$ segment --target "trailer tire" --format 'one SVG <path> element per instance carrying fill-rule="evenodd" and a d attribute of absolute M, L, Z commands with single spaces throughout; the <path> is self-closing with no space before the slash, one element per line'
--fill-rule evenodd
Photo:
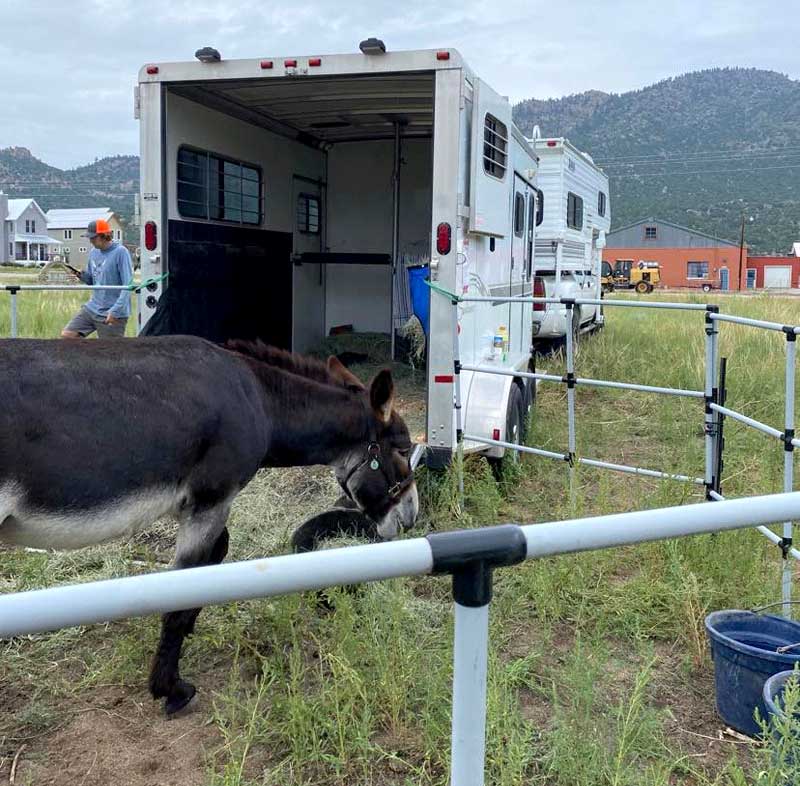
<path fill-rule="evenodd" d="M 520 410 L 521 414 L 522 437 L 523 441 L 527 437 L 533 410 L 535 405 L 536 389 L 536 384 L 534 380 L 525 379 L 520 381 L 521 401 L 521 406 Z"/>
<path fill-rule="evenodd" d="M 523 440 L 522 427 L 522 420 L 523 396 L 518 384 L 512 384 L 508 399 L 507 408 L 505 441 L 515 444 L 522 444 Z M 520 452 L 510 449 L 505 449 L 503 458 L 489 457 L 488 459 L 497 480 L 502 478 L 504 467 L 508 465 L 518 465 L 520 458 Z"/>
<path fill-rule="evenodd" d="M 706 293 L 710 292 L 713 288 L 711 284 L 705 283 L 701 286 L 702 291 Z"/>

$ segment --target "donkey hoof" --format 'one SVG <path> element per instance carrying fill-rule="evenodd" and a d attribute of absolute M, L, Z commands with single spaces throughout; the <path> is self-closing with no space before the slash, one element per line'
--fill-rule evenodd
<path fill-rule="evenodd" d="M 179 680 L 175 685 L 169 696 L 166 698 L 164 706 L 166 717 L 173 716 L 187 706 L 196 694 L 196 690 L 195 686 L 183 680 Z"/>

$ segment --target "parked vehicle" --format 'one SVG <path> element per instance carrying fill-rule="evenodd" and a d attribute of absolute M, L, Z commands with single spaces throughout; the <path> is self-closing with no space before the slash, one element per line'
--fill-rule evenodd
<path fill-rule="evenodd" d="M 136 97 L 141 136 L 142 277 L 170 273 L 167 280 L 151 285 L 140 316 L 143 333 L 191 332 L 215 340 L 258 337 L 271 344 L 301 352 L 316 346 L 337 326 L 352 325 L 355 332 L 392 332 L 395 319 L 393 277 L 406 275 L 398 263 L 406 251 L 427 253 L 432 283 L 448 292 L 502 297 L 531 295 L 537 189 L 536 153 L 512 122 L 510 102 L 477 77 L 455 49 L 386 52 L 381 41 L 368 39 L 357 54 L 225 60 L 213 49 L 198 50 L 196 62 L 151 63 L 141 69 Z M 427 456 L 430 464 L 447 462 L 457 443 L 454 412 L 454 337 L 459 330 L 461 362 L 523 371 L 531 367 L 531 305 L 462 303 L 456 308 L 445 295 L 431 295 L 427 379 Z M 534 391 L 519 378 L 461 371 L 464 433 L 517 441 Z M 465 442 L 465 448 L 501 457 L 504 449 Z"/>
<path fill-rule="evenodd" d="M 612 289 L 633 289 L 640 294 L 650 293 L 661 281 L 659 262 L 640 260 L 636 262 L 630 259 L 620 259 L 615 262 L 612 279 Z"/>
<path fill-rule="evenodd" d="M 538 184 L 543 198 L 540 224 L 536 232 L 534 291 L 536 295 L 545 297 L 599 299 L 601 295 L 601 263 L 606 234 L 610 227 L 609 178 L 592 160 L 589 155 L 579 150 L 564 138 L 533 138 L 532 142 L 539 158 Z M 533 337 L 537 344 L 563 338 L 569 328 L 575 336 L 602 327 L 604 317 L 600 305 L 582 305 L 573 309 L 569 325 L 567 307 L 559 304 L 536 304 L 534 308 Z"/>

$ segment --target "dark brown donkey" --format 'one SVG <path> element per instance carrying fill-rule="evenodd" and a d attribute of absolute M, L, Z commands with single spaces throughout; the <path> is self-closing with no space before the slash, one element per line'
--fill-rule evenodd
<path fill-rule="evenodd" d="M 418 511 L 417 494 L 408 460 L 411 443 L 406 425 L 393 409 L 393 384 L 390 372 L 382 370 L 367 389 L 334 358 L 325 366 L 282 353 L 267 358 L 265 351 L 239 345 L 234 352 L 195 337 L 169 336 L 108 341 L 0 340 L 0 377 L 3 394 L 0 410 L 0 543 L 45 548 L 79 548 L 130 534 L 165 515 L 174 514 L 180 522 L 176 547 L 175 568 L 221 563 L 228 550 L 227 521 L 233 499 L 261 467 L 331 465 L 351 502 L 373 522 L 380 537 L 387 540 L 413 524 Z M 179 677 L 179 658 L 184 637 L 192 632 L 199 609 L 166 613 L 149 680 L 151 695 L 164 699 L 168 715 L 184 707 L 196 692 L 194 686 Z"/>

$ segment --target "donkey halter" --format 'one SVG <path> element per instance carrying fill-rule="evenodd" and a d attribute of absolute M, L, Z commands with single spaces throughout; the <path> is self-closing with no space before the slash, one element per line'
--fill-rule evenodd
<path fill-rule="evenodd" d="M 390 479 L 384 467 L 382 452 L 381 448 L 378 442 L 372 441 L 368 444 L 366 457 L 349 471 L 343 483 L 344 490 L 352 500 L 352 495 L 349 489 L 349 481 L 354 474 L 368 464 L 371 471 L 381 471 L 389 487 L 387 493 L 388 497 L 392 502 L 396 502 L 407 488 L 413 483 L 413 471 L 405 479 L 392 484 Z"/>

